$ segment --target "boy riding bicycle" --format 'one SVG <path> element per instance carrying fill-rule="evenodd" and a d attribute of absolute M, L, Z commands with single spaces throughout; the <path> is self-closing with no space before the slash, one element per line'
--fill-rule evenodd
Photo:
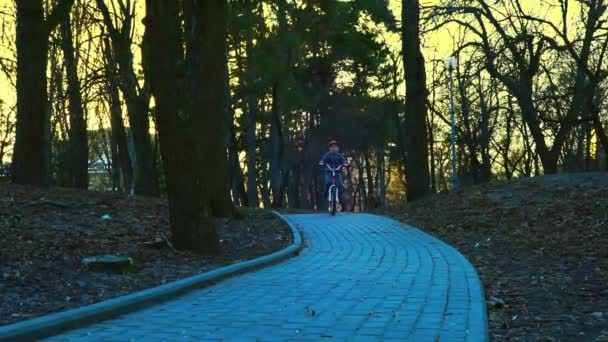
<path fill-rule="evenodd" d="M 348 163 L 344 156 L 339 153 L 340 149 L 340 142 L 336 140 L 332 140 L 328 142 L 328 147 L 329 151 L 325 154 L 319 162 L 319 165 L 324 166 L 328 166 L 335 170 L 336 169 L 341 166 L 347 167 Z M 324 176 L 325 182 L 325 189 L 324 194 L 325 198 L 328 198 L 330 188 L 333 184 L 333 172 L 328 168 L 324 168 L 325 170 Z M 343 189 L 341 168 L 336 174 L 336 185 L 338 189 L 338 199 L 343 199 L 342 195 Z"/>

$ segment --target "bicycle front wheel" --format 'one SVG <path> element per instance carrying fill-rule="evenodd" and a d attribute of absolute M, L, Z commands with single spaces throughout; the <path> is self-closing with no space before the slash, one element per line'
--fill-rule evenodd
<path fill-rule="evenodd" d="M 331 207 L 331 215 L 335 215 L 337 210 L 337 189 L 333 194 L 332 192 Z"/>

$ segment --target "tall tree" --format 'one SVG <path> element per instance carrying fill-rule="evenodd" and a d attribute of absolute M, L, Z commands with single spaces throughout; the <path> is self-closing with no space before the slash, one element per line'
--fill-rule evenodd
<path fill-rule="evenodd" d="M 46 71 L 47 67 L 49 40 L 50 33 L 59 25 L 60 21 L 71 8 L 74 0 L 60 0 L 45 20 L 43 0 L 17 0 L 17 24 L 16 35 L 17 57 L 17 112 L 16 137 L 12 165 L 12 178 L 14 183 L 23 184 L 49 185 L 51 181 L 50 124 L 50 119 L 48 107 Z"/>
<path fill-rule="evenodd" d="M 406 164 L 407 196 L 408 200 L 414 200 L 422 198 L 430 192 L 430 177 L 428 165 L 427 119 L 427 98 L 425 62 L 421 51 L 420 36 L 420 5 L 419 0 L 402 0 L 402 28 L 403 60 L 405 73 L 406 97 L 405 109 L 406 113 L 405 126 L 406 150 Z"/>
<path fill-rule="evenodd" d="M 111 140 L 111 144 L 113 172 L 116 175 L 122 175 L 121 180 L 122 185 L 121 188 L 128 191 L 131 187 L 133 178 L 133 171 L 129 154 L 126 130 L 123 121 L 122 108 L 119 93 L 119 82 L 116 68 L 117 64 L 108 38 L 106 37 L 103 42 L 104 62 L 106 81 L 106 89 L 110 110 Z"/>
<path fill-rule="evenodd" d="M 120 15 L 116 16 L 121 26 L 116 25 L 112 15 L 104 0 L 96 0 L 97 6 L 102 14 L 104 23 L 112 42 L 112 49 L 115 59 L 120 82 L 118 83 L 126 102 L 135 158 L 134 177 L 134 185 L 135 193 L 145 195 L 153 195 L 158 193 L 157 175 L 153 148 L 150 134 L 149 115 L 150 92 L 146 83 L 140 86 L 134 66 L 134 59 L 132 50 L 133 30 L 133 22 L 135 6 L 130 0 L 119 0 Z"/>
<path fill-rule="evenodd" d="M 279 67 L 279 75 L 275 77 L 275 81 L 272 87 L 272 113 L 270 133 L 270 147 L 271 151 L 270 166 L 270 185 L 272 192 L 272 206 L 276 208 L 284 206 L 285 189 L 287 180 L 285 166 L 285 147 L 287 141 L 283 115 L 284 110 L 286 83 L 289 73 L 290 54 L 291 48 L 285 44 L 288 31 L 287 16 L 287 5 L 285 0 L 279 0 L 277 4 L 278 40 L 273 52 L 278 56 L 277 60 Z"/>
<path fill-rule="evenodd" d="M 78 57 L 75 52 L 71 18 L 67 11 L 61 22 L 60 27 L 62 40 L 61 45 L 65 61 L 68 88 L 67 89 L 69 104 L 69 119 L 70 125 L 69 129 L 68 152 L 68 185 L 73 187 L 84 188 L 88 188 L 88 147 L 87 126 L 85 114 L 82 102 L 80 82 L 78 75 Z"/>
<path fill-rule="evenodd" d="M 230 184 L 234 206 L 235 205 L 247 206 L 247 196 L 244 184 L 243 175 L 241 171 L 241 164 L 239 160 L 236 133 L 234 109 L 231 102 L 230 91 L 230 80 L 228 68 L 228 63 L 226 63 L 225 68 L 226 79 L 225 80 L 226 106 L 226 122 L 228 153 L 228 163 L 230 178 Z"/>
<path fill-rule="evenodd" d="M 284 191 L 283 176 L 282 172 L 285 143 L 283 132 L 281 113 L 282 108 L 280 104 L 281 96 L 279 88 L 281 85 L 277 81 L 273 87 L 272 96 L 272 103 L 270 131 L 270 147 L 271 151 L 270 166 L 270 182 L 272 194 L 272 207 L 277 208 L 283 206 L 284 200 Z"/>
<path fill-rule="evenodd" d="M 254 58 L 253 54 L 254 28 L 255 3 L 251 1 L 245 0 L 247 10 L 245 14 L 247 22 L 245 34 L 246 58 L 246 65 L 245 84 L 247 88 L 247 104 L 246 115 L 244 119 L 245 130 L 244 133 L 244 138 L 247 154 L 247 190 L 248 204 L 253 207 L 259 207 L 257 179 L 258 174 L 257 169 L 256 135 L 257 121 L 257 91 L 255 83 Z"/>
<path fill-rule="evenodd" d="M 228 194 L 227 180 L 225 112 L 226 5 L 226 0 L 186 0 L 182 3 L 160 0 L 146 0 L 147 12 L 145 22 L 144 49 L 145 67 L 156 102 L 156 111 L 162 158 L 167 181 L 172 236 L 177 248 L 188 249 L 204 253 L 215 252 L 219 246 L 213 215 L 227 212 L 232 210 Z M 182 12 L 185 28 L 183 32 L 180 24 L 182 19 Z"/>
<path fill-rule="evenodd" d="M 186 98 L 189 105 L 190 123 L 199 131 L 192 134 L 199 136 L 197 140 L 201 147 L 203 160 L 211 162 L 213 166 L 203 168 L 201 176 L 206 184 L 213 216 L 231 216 L 233 209 L 229 194 L 229 182 L 225 108 L 227 100 L 224 86 L 226 74 L 226 41 L 227 37 L 226 26 L 227 4 L 226 0 L 184 0 L 185 39 L 186 45 L 185 63 L 186 69 L 188 93 Z"/>
<path fill-rule="evenodd" d="M 580 44 L 574 44 L 568 40 L 568 1 L 560 1 L 563 29 L 559 28 L 550 21 L 534 17 L 525 12 L 520 0 L 508 0 L 508 8 L 514 8 L 504 15 L 485 0 L 478 0 L 474 3 L 461 0 L 448 0 L 445 7 L 438 7 L 439 11 L 451 16 L 455 13 L 471 14 L 474 19 L 473 23 L 455 18 L 444 22 L 453 21 L 470 30 L 479 40 L 467 44 L 477 47 L 484 53 L 486 68 L 490 75 L 500 81 L 516 99 L 522 113 L 522 117 L 529 130 L 542 163 L 544 173 L 557 173 L 559 159 L 566 141 L 573 129 L 578 123 L 577 118 L 583 110 L 586 96 L 586 84 L 588 65 L 591 55 L 595 34 L 600 27 L 600 16 L 606 11 L 602 0 L 580 1 L 588 7 L 583 34 L 579 38 Z M 577 56 L 577 61 L 572 80 L 573 88 L 565 114 L 556 120 L 548 120 L 539 109 L 535 91 L 535 82 L 545 63 L 542 56 L 551 48 L 558 50 L 564 49 Z M 542 23 L 553 29 L 566 44 L 562 47 L 558 45 L 554 38 L 547 35 L 542 27 L 536 27 L 531 23 Z M 543 127 L 547 124 L 558 124 L 552 146 L 547 143 L 547 133 Z M 493 39 L 492 33 L 496 34 L 501 39 Z M 575 45 L 580 45 L 580 51 L 575 51 Z M 511 20 L 514 16 L 519 20 Z M 501 19 L 502 14 L 506 20 Z"/>
<path fill-rule="evenodd" d="M 608 137 L 603 126 L 599 115 L 600 111 L 597 107 L 597 97 L 600 84 L 608 77 L 608 73 L 605 69 L 604 62 L 608 46 L 608 40 L 604 34 L 606 28 L 604 16 L 607 10 L 606 0 L 591 0 L 587 1 L 579 1 L 581 7 L 584 20 L 583 32 L 579 34 L 581 43 L 571 39 L 567 21 L 570 11 L 569 1 L 562 2 L 560 7 L 562 20 L 562 27 L 548 20 L 521 13 L 522 18 L 543 24 L 554 32 L 560 41 L 559 45 L 550 38 L 545 38 L 552 42 L 555 49 L 559 51 L 565 50 L 576 66 L 574 77 L 574 89 L 571 102 L 561 128 L 558 132 L 554 145 L 563 144 L 573 126 L 579 122 L 576 118 L 580 115 L 584 121 L 591 121 L 600 143 L 608 152 Z M 594 49 L 593 43 L 599 44 Z"/>

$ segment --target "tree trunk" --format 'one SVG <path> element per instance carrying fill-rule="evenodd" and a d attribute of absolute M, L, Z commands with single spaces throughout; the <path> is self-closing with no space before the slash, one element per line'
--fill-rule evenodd
<path fill-rule="evenodd" d="M 385 159 L 384 152 L 382 147 L 377 147 L 377 175 L 378 183 L 377 181 L 378 197 L 378 205 L 383 208 L 386 204 L 386 190 L 387 186 L 385 174 L 386 174 Z"/>
<path fill-rule="evenodd" d="M 490 182 L 492 175 L 491 169 L 490 142 L 491 137 L 490 124 L 491 110 L 485 93 L 481 87 L 482 78 L 480 74 L 479 79 L 478 94 L 481 113 L 480 112 L 479 147 L 481 155 L 480 178 L 480 182 L 485 183 Z M 491 81 L 489 86 L 491 91 L 494 91 L 495 87 L 494 83 Z"/>
<path fill-rule="evenodd" d="M 146 85 L 140 89 L 133 63 L 131 28 L 133 18 L 129 12 L 130 8 L 122 8 L 122 27 L 118 28 L 114 26 L 114 22 L 104 0 L 97 0 L 97 5 L 102 13 L 105 26 L 109 30 L 112 41 L 112 47 L 117 64 L 120 78 L 119 86 L 123 94 L 127 108 L 134 153 L 134 190 L 136 194 L 145 195 L 158 195 L 157 177 L 154 154 L 150 133 L 149 120 L 149 108 L 150 96 Z"/>
<path fill-rule="evenodd" d="M 120 164 L 112 164 L 115 168 L 120 170 L 122 182 L 122 188 L 126 191 L 131 191 L 133 184 L 133 171 L 129 154 L 126 130 L 124 124 L 122 114 L 122 108 L 119 95 L 118 82 L 116 70 L 116 63 L 113 53 L 110 48 L 110 44 L 107 40 L 104 42 L 105 64 L 105 70 L 107 81 L 107 90 L 109 98 L 111 133 L 111 139 L 115 145 L 116 158 Z"/>
<path fill-rule="evenodd" d="M 536 109 L 534 107 L 532 99 L 532 90 L 531 79 L 529 82 L 529 86 L 524 87 L 525 94 L 518 99 L 523 119 L 522 125 L 526 125 L 527 128 L 522 127 L 526 136 L 531 136 L 535 146 L 536 152 L 542 164 L 544 173 L 547 174 L 552 174 L 557 173 L 558 169 L 557 165 L 558 161 L 558 155 L 552 152 L 552 150 L 547 147 L 543 133 L 540 124 Z M 525 139 L 527 142 L 529 144 L 529 139 Z"/>
<path fill-rule="evenodd" d="M 431 193 L 437 193 L 436 170 L 435 150 L 434 141 L 435 137 L 434 136 L 434 115 L 431 113 L 430 118 L 427 114 L 428 139 L 428 144 L 430 164 L 430 171 Z"/>
<path fill-rule="evenodd" d="M 73 37 L 70 16 L 67 12 L 61 23 L 62 48 L 66 67 L 68 89 L 67 87 L 69 102 L 69 115 L 70 121 L 68 149 L 68 172 L 69 186 L 86 189 L 88 186 L 88 148 L 87 125 L 82 103 L 82 99 L 80 91 L 80 82 L 78 78 L 78 66 L 73 44 Z"/>
<path fill-rule="evenodd" d="M 346 183 L 348 187 L 349 193 L 348 197 L 345 196 L 345 206 L 344 211 L 349 211 L 354 212 L 356 207 L 357 199 L 357 191 L 354 185 L 352 177 L 352 170 L 349 166 L 347 169 Z M 351 200 L 347 202 L 347 199 Z"/>
<path fill-rule="evenodd" d="M 128 116 L 135 160 L 134 167 L 134 193 L 141 195 L 158 195 L 158 190 L 157 177 L 154 160 L 154 153 L 150 133 L 148 113 L 148 99 L 132 98 L 133 94 L 127 95 L 123 92 L 127 105 Z"/>
<path fill-rule="evenodd" d="M 314 172 L 312 182 L 310 189 L 310 196 L 311 204 L 312 208 L 316 208 L 318 210 L 322 205 L 325 209 L 329 206 L 327 200 L 323 194 L 325 185 L 324 181 L 324 177 L 318 172 Z"/>
<path fill-rule="evenodd" d="M 48 186 L 51 181 L 50 154 L 50 120 L 48 107 L 46 70 L 47 66 L 48 40 L 50 33 L 58 24 L 58 16 L 69 11 L 71 5 L 71 1 L 61 1 L 45 21 L 44 17 L 44 8 L 42 0 L 18 0 L 16 4 L 17 16 L 16 41 L 17 55 L 17 108 L 16 137 L 12 163 L 12 179 L 14 183 L 39 185 Z"/>
<path fill-rule="evenodd" d="M 248 4 L 250 13 L 247 14 L 246 41 L 246 67 L 245 82 L 247 94 L 246 99 L 247 107 L 244 119 L 244 133 L 247 156 L 247 193 L 249 206 L 254 207 L 259 207 L 257 176 L 256 135 L 257 111 L 257 99 L 254 81 L 253 58 L 253 23 L 252 16 L 254 15 L 253 10 L 253 2 Z"/>
<path fill-rule="evenodd" d="M 264 208 L 270 208 L 272 207 L 272 203 L 270 194 L 269 183 L 269 175 L 268 164 L 264 162 L 261 166 L 261 184 L 260 189 L 262 197 L 262 203 Z"/>
<path fill-rule="evenodd" d="M 522 137 L 524 144 L 525 149 L 524 166 L 524 175 L 529 178 L 532 174 L 533 164 L 536 163 L 536 155 L 532 147 L 532 144 L 530 140 L 526 124 L 522 122 Z"/>
<path fill-rule="evenodd" d="M 301 160 L 300 171 L 302 182 L 302 187 L 300 193 L 300 203 L 302 208 L 309 209 L 313 209 L 315 200 L 311 194 L 312 181 L 314 181 L 314 171 L 312 167 L 307 162 L 306 153 L 304 153 L 304 156 Z M 305 146 L 304 148 L 305 150 L 309 147 Z"/>
<path fill-rule="evenodd" d="M 368 194 L 366 206 L 368 208 L 376 208 L 376 194 L 374 186 L 374 178 L 372 174 L 372 170 L 370 158 L 368 153 L 365 153 L 364 158 L 366 178 L 367 178 L 367 194 Z"/>
<path fill-rule="evenodd" d="M 407 196 L 408 200 L 416 200 L 426 196 L 429 192 L 430 177 L 428 167 L 428 149 L 426 119 L 427 111 L 426 105 L 427 97 L 425 64 L 420 45 L 419 15 L 420 9 L 419 0 L 402 0 L 402 25 L 403 57 L 405 73 L 406 93 L 406 121 L 405 125 L 406 137 L 406 162 Z"/>
<path fill-rule="evenodd" d="M 244 136 L 245 140 L 247 155 L 246 153 L 247 163 L 247 193 L 249 206 L 254 207 L 258 207 L 259 205 L 257 182 L 257 167 L 256 144 L 256 138 L 255 134 L 256 128 L 256 102 L 254 97 L 250 95 L 248 102 Z"/>
<path fill-rule="evenodd" d="M 592 116 L 592 121 L 595 132 L 597 136 L 598 141 L 601 145 L 608 159 L 608 135 L 601 121 L 599 108 L 594 102 L 593 109 L 591 112 Z M 598 153 L 596 148 L 596 159 Z M 607 165 L 608 168 L 608 162 Z"/>
<path fill-rule="evenodd" d="M 273 85 L 272 110 L 272 120 L 270 136 L 270 141 L 272 152 L 270 168 L 270 178 L 273 201 L 272 206 L 277 209 L 285 206 L 285 194 L 288 187 L 289 179 L 289 170 L 286 166 L 285 155 L 285 146 L 289 135 L 288 128 L 283 126 L 283 98 L 288 90 L 283 79 L 278 78 Z M 279 0 L 277 4 L 277 19 L 279 27 L 279 34 L 281 38 L 288 33 L 288 28 L 286 10 L 287 4 L 285 0 Z M 289 77 L 291 60 L 291 52 L 289 47 L 286 48 L 279 44 L 277 53 L 279 54 L 280 66 L 285 73 L 284 77 Z"/>
<path fill-rule="evenodd" d="M 120 162 L 116 138 L 112 131 L 110 133 L 110 162 L 111 166 L 109 169 L 110 175 L 112 182 L 112 191 L 124 192 L 124 187 L 121 181 Z"/>
<path fill-rule="evenodd" d="M 468 167 L 469 173 L 467 176 L 471 179 L 473 184 L 478 184 L 478 171 L 477 148 L 473 131 L 472 133 L 470 118 L 470 110 L 471 110 L 467 92 L 467 84 L 468 80 L 464 80 L 462 79 L 468 76 L 463 76 L 460 71 L 460 68 L 456 68 L 456 78 L 458 82 L 457 88 L 460 99 L 460 113 L 462 117 L 462 130 L 464 133 L 460 137 L 463 141 L 465 146 L 461 146 L 461 153 L 464 153 L 464 147 L 468 148 Z M 466 159 L 458 157 L 458 160 L 463 163 L 466 163 Z"/>
<path fill-rule="evenodd" d="M 227 5 L 226 0 L 186 0 L 184 4 L 186 43 L 187 47 L 186 60 L 191 108 L 190 113 L 192 122 L 202 136 L 199 140 L 202 145 L 203 160 L 211 161 L 213 164 L 206 167 L 201 175 L 207 183 L 213 216 L 224 217 L 232 216 L 234 208 L 230 199 L 230 195 L 227 146 L 226 141 L 226 121 L 225 110 L 227 102 L 226 93 L 224 88 L 226 75 L 226 23 Z M 190 21 L 187 16 L 191 10 Z"/>
<path fill-rule="evenodd" d="M 528 125 L 531 134 L 534 140 L 537 152 L 541 160 L 545 174 L 552 174 L 558 172 L 558 165 L 559 157 L 565 142 L 574 127 L 573 121 L 581 114 L 584 106 L 584 101 L 586 96 L 585 87 L 587 76 L 585 72 L 589 63 L 589 58 L 591 51 L 591 46 L 594 39 L 594 34 L 597 29 L 597 22 L 604 9 L 599 12 L 597 11 L 604 6 L 595 7 L 598 3 L 594 3 L 588 10 L 587 21 L 585 24 L 585 32 L 575 71 L 573 96 L 567 112 L 554 139 L 553 146 L 549 149 L 546 144 L 540 123 L 537 110 L 534 106 L 533 99 L 533 87 L 532 76 L 527 70 L 520 72 L 520 82 L 517 89 L 511 89 L 518 99 L 524 119 Z"/>
<path fill-rule="evenodd" d="M 583 125 L 574 130 L 577 136 L 576 156 L 575 165 L 576 171 L 580 172 L 582 171 L 586 171 L 585 167 L 586 163 L 585 161 L 586 151 L 586 136 L 587 138 L 586 129 L 587 125 L 583 123 Z"/>
<path fill-rule="evenodd" d="M 300 197 L 299 199 L 300 191 L 300 169 L 298 165 L 294 165 L 290 171 L 290 177 L 288 177 L 287 187 L 288 187 L 287 195 L 288 199 L 288 208 L 292 209 L 301 208 Z"/>
<path fill-rule="evenodd" d="M 511 145 L 512 135 L 512 122 L 514 115 L 513 104 L 511 98 L 512 97 L 508 97 L 508 108 L 506 119 L 506 136 L 504 141 L 503 154 L 503 165 L 506 178 L 510 180 L 512 175 L 510 167 L 509 153 Z M 524 135 L 524 141 L 526 141 L 526 137 Z M 526 125 L 523 122 L 522 125 Z"/>
<path fill-rule="evenodd" d="M 232 196 L 232 201 L 235 206 L 247 206 L 247 198 L 244 186 L 243 176 L 241 170 L 237 147 L 234 117 L 234 111 L 231 104 L 230 87 L 229 83 L 230 79 L 229 75 L 228 64 L 225 62 L 225 72 L 224 89 L 226 100 L 225 110 L 226 118 L 225 130 L 227 131 L 226 136 L 228 155 L 228 161 L 230 185 Z"/>
<path fill-rule="evenodd" d="M 590 171 L 594 169 L 592 163 L 593 158 L 592 157 L 592 124 L 588 122 L 584 124 L 585 144 L 584 166 L 584 170 L 586 171 Z"/>
<path fill-rule="evenodd" d="M 241 164 L 238 156 L 238 152 L 236 148 L 236 140 L 234 130 L 232 127 L 230 134 L 229 161 L 231 177 L 231 184 L 233 196 L 233 202 L 235 205 L 248 206 L 248 201 L 247 194 L 245 188 L 243 176 L 241 168 Z"/>
<path fill-rule="evenodd" d="M 280 102 L 279 85 L 277 81 L 273 86 L 272 109 L 272 115 L 270 131 L 270 146 L 271 150 L 270 171 L 270 181 L 272 193 L 272 208 L 278 208 L 283 207 L 284 201 L 284 190 L 282 170 L 283 166 L 284 142 L 282 123 L 280 110 L 281 110 Z"/>
<path fill-rule="evenodd" d="M 357 165 L 358 173 L 358 185 L 357 185 L 359 193 L 359 197 L 360 211 L 364 211 L 367 207 L 366 206 L 368 203 L 368 195 L 366 191 L 364 180 L 364 169 L 362 164 L 358 158 L 354 159 L 353 159 Z"/>
<path fill-rule="evenodd" d="M 69 138 L 68 110 L 65 105 L 64 81 L 64 71 L 63 64 L 58 61 L 60 45 L 55 43 L 49 47 L 49 64 L 48 68 L 49 74 L 48 104 L 47 109 L 48 115 L 50 122 L 50 130 L 51 152 L 54 157 L 51 162 L 51 172 L 53 176 L 53 183 L 62 186 L 69 186 L 69 150 L 68 146 Z"/>
<path fill-rule="evenodd" d="M 180 25 L 181 19 L 178 2 L 159 0 L 146 0 L 146 12 L 144 42 L 144 58 L 146 71 L 156 103 L 156 111 L 161 151 L 167 184 L 172 236 L 176 248 L 192 250 L 205 253 L 218 251 L 219 244 L 212 212 L 212 197 L 207 180 L 210 168 L 223 165 L 221 161 L 206 158 L 207 144 L 212 141 L 200 132 L 208 132 L 204 126 L 205 119 L 216 120 L 211 126 L 217 130 L 217 118 L 205 116 L 223 116 L 224 81 L 217 83 L 217 74 L 224 75 L 224 65 L 216 65 L 217 61 L 225 52 L 225 36 L 217 37 L 225 28 L 225 1 L 210 0 L 211 4 L 203 4 L 190 0 L 184 2 L 186 27 L 192 35 L 200 34 L 199 39 L 205 38 L 205 45 L 195 48 L 189 45 L 187 63 L 182 63 L 183 49 Z M 221 98 L 209 108 L 197 108 L 210 111 L 196 114 L 191 112 L 193 103 L 191 94 L 202 89 L 187 89 L 195 85 L 217 89 L 211 94 Z M 187 74 L 188 78 L 196 78 L 200 76 L 197 70 L 210 73 L 209 78 L 204 80 L 184 80 L 183 76 Z M 202 56 L 195 56 L 204 48 L 214 57 L 201 63 Z M 217 25 L 216 30 L 209 30 L 209 25 Z M 216 71 L 207 69 L 212 66 L 219 67 Z M 191 71 L 183 69 L 185 64 L 189 68 L 195 68 Z M 208 6 L 217 9 L 213 14 Z M 212 105 L 206 97 L 204 103 Z"/>

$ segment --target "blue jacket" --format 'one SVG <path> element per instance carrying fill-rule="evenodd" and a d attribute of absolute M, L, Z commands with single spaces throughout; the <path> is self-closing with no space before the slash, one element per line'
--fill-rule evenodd
<path fill-rule="evenodd" d="M 337 152 L 334 152 L 328 151 L 322 158 L 319 163 L 319 164 L 324 165 L 328 165 L 334 169 L 341 165 L 348 165 L 347 161 L 343 155 Z M 325 168 L 326 172 L 330 172 L 329 169 Z"/>

